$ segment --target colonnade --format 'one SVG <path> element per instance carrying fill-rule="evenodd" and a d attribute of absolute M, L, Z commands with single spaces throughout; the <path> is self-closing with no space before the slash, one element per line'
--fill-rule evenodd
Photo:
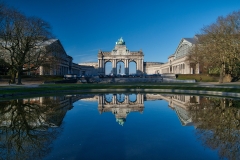
<path fill-rule="evenodd" d="M 144 104 L 144 95 L 139 93 L 140 94 L 136 94 L 136 100 L 134 102 L 129 99 L 129 95 L 128 94 L 124 94 L 124 100 L 123 102 L 119 102 L 117 98 L 117 94 L 113 94 L 111 102 L 108 102 L 106 99 L 105 95 L 103 94 L 104 95 L 99 95 L 98 100 L 98 105 L 104 105 L 108 104 L 115 105 L 120 103 L 123 104 L 129 104 L 129 105 L 133 104 L 137 105 L 135 104 Z"/>
<path fill-rule="evenodd" d="M 40 66 L 39 69 L 39 75 L 63 75 L 71 73 L 71 71 L 69 67 L 70 66 L 64 65 L 60 65 L 50 66 L 50 65 L 47 67 Z"/>
<path fill-rule="evenodd" d="M 105 75 L 105 65 L 107 62 L 111 62 L 112 64 L 112 72 L 115 76 L 116 75 L 118 74 L 117 67 L 117 63 L 119 62 L 123 62 L 124 64 L 125 70 L 125 74 L 128 75 L 129 75 L 129 63 L 131 62 L 135 62 L 136 64 L 136 73 L 138 74 L 142 74 L 144 70 L 143 61 L 143 59 L 139 59 L 133 60 L 134 59 L 129 59 L 125 58 L 127 59 L 98 59 L 99 73 Z"/>

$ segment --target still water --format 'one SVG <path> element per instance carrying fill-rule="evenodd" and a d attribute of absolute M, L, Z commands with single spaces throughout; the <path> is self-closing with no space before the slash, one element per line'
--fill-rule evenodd
<path fill-rule="evenodd" d="M 0 160 L 36 160 L 40 159 L 47 160 L 78 160 L 82 159 L 91 160 L 99 159 L 108 160 L 126 160 L 134 159 L 143 160 L 176 159 L 180 160 L 205 159 L 240 159 L 240 100 L 236 99 L 184 95 L 162 94 L 139 94 L 102 94 L 94 95 L 90 94 L 82 95 L 71 95 L 17 99 L 6 101 L 0 101 Z"/>

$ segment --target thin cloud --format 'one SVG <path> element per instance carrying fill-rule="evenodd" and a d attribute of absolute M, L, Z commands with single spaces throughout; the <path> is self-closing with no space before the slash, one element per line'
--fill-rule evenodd
<path fill-rule="evenodd" d="M 90 54 L 79 54 L 81 55 L 76 55 L 73 57 L 80 57 L 85 56 Z"/>
<path fill-rule="evenodd" d="M 91 62 L 97 62 L 97 56 L 93 55 L 89 55 L 84 57 L 79 57 L 79 59 L 77 59 L 78 63 Z"/>

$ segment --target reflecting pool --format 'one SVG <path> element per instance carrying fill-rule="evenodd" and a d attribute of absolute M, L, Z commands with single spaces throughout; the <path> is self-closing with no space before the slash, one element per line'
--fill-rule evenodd
<path fill-rule="evenodd" d="M 117 160 L 140 159 L 144 160 L 175 159 L 239 159 L 240 155 L 240 100 L 226 98 L 167 94 L 117 93 L 111 94 L 87 94 L 29 98 L 21 99 L 15 99 L 7 101 L 0 101 L 0 159 L 13 160 L 38 159 L 51 160 L 70 159 L 68 160 L 92 159 Z"/>

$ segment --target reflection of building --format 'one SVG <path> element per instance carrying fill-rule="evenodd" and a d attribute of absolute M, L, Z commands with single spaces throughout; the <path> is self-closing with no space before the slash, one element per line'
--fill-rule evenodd
<path fill-rule="evenodd" d="M 28 125 L 31 127 L 35 128 L 35 130 L 40 130 L 47 129 L 47 127 L 56 127 L 60 126 L 64 117 L 68 110 L 69 110 L 73 107 L 72 104 L 79 99 L 79 96 L 56 96 L 52 97 L 41 97 L 29 98 L 21 100 L 16 100 L 18 101 L 5 107 L 10 111 L 3 114 L 0 114 L 0 127 L 4 127 L 3 126 L 7 127 L 12 126 L 14 125 L 12 119 L 12 118 L 24 115 L 29 115 L 25 117 Z M 24 109 L 25 113 L 20 112 L 19 115 L 15 113 L 15 110 L 19 110 Z"/>
<path fill-rule="evenodd" d="M 115 115 L 116 119 L 117 122 L 121 125 L 123 125 L 126 120 L 127 115 L 131 112 L 143 112 L 144 104 L 143 94 L 136 94 L 135 100 L 132 100 L 128 97 L 131 95 L 119 94 L 114 94 L 108 99 L 111 99 L 111 101 L 108 100 L 106 96 L 106 95 L 103 94 L 98 96 L 98 109 L 100 113 L 107 112 L 111 112 Z M 119 97 L 119 96 L 123 96 L 124 97 Z"/>
<path fill-rule="evenodd" d="M 190 114 L 189 116 L 188 107 L 191 104 L 200 103 L 200 96 L 182 95 L 176 95 L 168 94 L 170 95 L 165 94 L 163 95 L 158 95 L 162 97 L 162 99 L 168 101 L 169 105 L 170 108 L 174 109 L 180 121 L 183 126 L 191 125 L 192 124 L 192 120 Z M 145 94 L 148 95 L 149 97 L 149 94 Z"/>
<path fill-rule="evenodd" d="M 98 101 L 98 107 L 99 113 L 110 112 L 111 112 L 115 115 L 116 119 L 117 122 L 121 125 L 123 125 L 126 120 L 127 115 L 131 112 L 141 112 L 142 114 L 144 107 L 144 101 L 164 100 L 168 102 L 168 106 L 173 109 L 176 113 L 182 125 L 185 126 L 192 125 L 192 120 L 190 115 L 189 114 L 188 110 L 188 106 L 192 104 L 200 103 L 200 97 L 198 96 L 185 95 L 163 94 L 147 94 L 137 93 L 139 94 L 102 94 L 95 96 L 89 96 L 85 98 L 81 98 L 81 100 L 92 101 Z M 134 100 L 130 98 L 133 95 L 135 96 Z"/>

